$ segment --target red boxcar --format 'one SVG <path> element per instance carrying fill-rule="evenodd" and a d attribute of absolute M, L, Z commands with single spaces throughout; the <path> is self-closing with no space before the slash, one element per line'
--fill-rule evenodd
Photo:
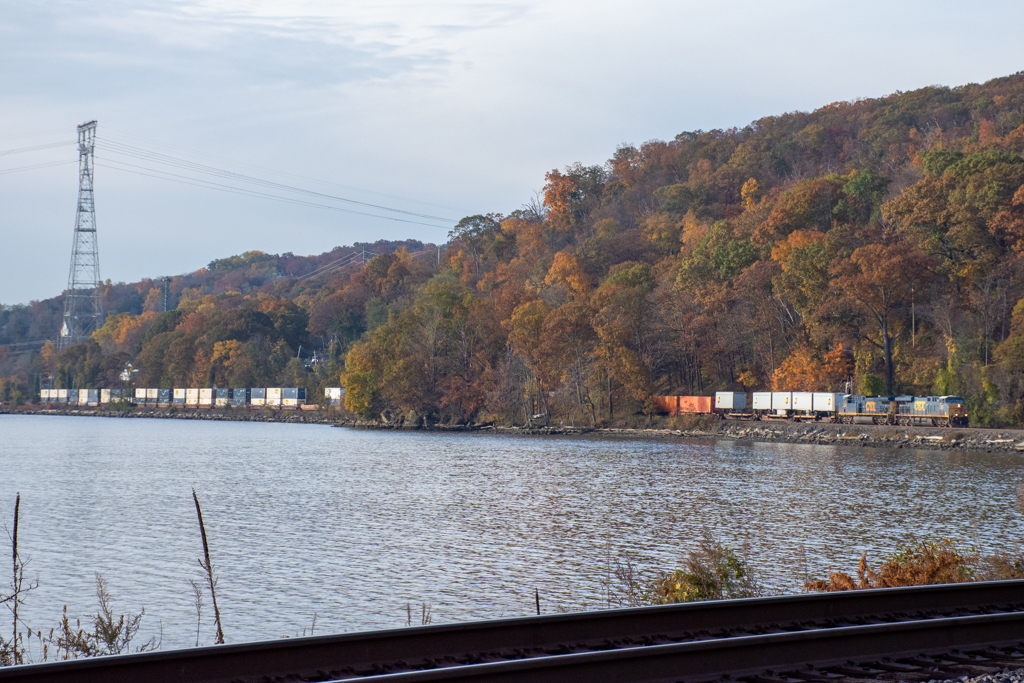
<path fill-rule="evenodd" d="M 713 412 L 714 402 L 714 397 L 706 396 L 679 396 L 677 403 L 677 412 L 674 414 L 709 414 Z"/>
<path fill-rule="evenodd" d="M 653 396 L 653 400 L 656 406 L 657 412 L 662 413 L 666 413 L 672 416 L 677 415 L 678 405 L 678 396 Z"/>

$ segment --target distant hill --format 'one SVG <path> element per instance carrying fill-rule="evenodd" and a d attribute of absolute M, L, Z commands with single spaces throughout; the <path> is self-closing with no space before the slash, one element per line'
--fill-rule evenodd
<path fill-rule="evenodd" d="M 721 389 L 851 389 L 865 393 L 962 394 L 979 424 L 1024 424 L 1024 110 L 1024 72 L 982 84 L 927 88 L 762 118 L 741 129 L 682 132 L 672 140 L 619 147 L 601 167 L 575 164 L 547 173 L 543 201 L 509 213 L 466 217 L 455 227 L 444 250 L 418 244 L 320 279 L 297 279 L 353 249 L 304 258 L 249 253 L 222 260 L 172 283 L 174 312 L 155 315 L 152 281 L 110 290 L 109 311 L 123 314 L 89 345 L 59 357 L 47 350 L 0 359 L 8 384 L 29 390 L 33 373 L 52 373 L 67 381 L 101 380 L 130 358 L 150 384 L 299 380 L 303 376 L 289 359 L 307 344 L 330 357 L 319 378 L 346 383 L 348 408 L 364 416 L 403 420 L 563 420 L 598 423 L 653 411 L 652 395 L 705 394 Z M 3 311 L 2 343 L 48 337 L 60 320 L 58 300 Z"/>

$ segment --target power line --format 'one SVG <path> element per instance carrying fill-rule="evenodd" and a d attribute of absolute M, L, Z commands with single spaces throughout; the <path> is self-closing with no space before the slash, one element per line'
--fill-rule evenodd
<path fill-rule="evenodd" d="M 303 175 L 236 161 L 194 150 L 178 145 L 167 143 L 136 135 L 118 131 L 108 132 L 104 134 L 104 139 L 128 138 L 143 141 L 158 147 L 179 151 L 191 156 L 216 161 L 237 167 L 244 168 L 307 180 L 323 184 L 357 191 L 406 202 L 467 213 L 473 213 L 467 209 L 416 200 L 392 194 L 379 192 L 360 187 L 343 184 Z"/>
<path fill-rule="evenodd" d="M 276 182 L 206 165 L 135 147 L 102 139 L 99 143 L 109 151 L 126 156 L 224 178 L 258 185 L 270 188 L 303 194 L 307 195 L 410 216 L 449 223 L 458 222 L 454 219 L 443 217 L 360 201 Z"/>
<path fill-rule="evenodd" d="M 141 167 L 110 159 L 104 159 L 107 163 L 97 163 L 101 167 L 153 178 L 245 196 L 254 197 L 336 211 L 349 214 L 360 215 L 398 222 L 421 225 L 434 228 L 442 227 L 434 224 L 357 211 L 340 207 L 316 203 L 227 185 L 153 169 Z M 125 168 L 113 164 L 118 164 L 142 169 L 151 173 Z"/>
<path fill-rule="evenodd" d="M 17 172 L 37 169 L 62 165 L 67 164 L 76 163 L 77 160 L 73 159 L 69 159 L 69 160 L 26 166 L 0 170 L 0 175 Z"/>
<path fill-rule="evenodd" d="M 29 152 L 52 148 L 65 146 L 74 145 L 76 141 L 61 141 L 63 142 L 49 143 L 27 147 L 4 150 L 0 151 L 0 156 Z"/>

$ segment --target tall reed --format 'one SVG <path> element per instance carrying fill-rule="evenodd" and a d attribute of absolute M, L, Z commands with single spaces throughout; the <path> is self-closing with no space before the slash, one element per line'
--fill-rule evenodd
<path fill-rule="evenodd" d="M 195 490 L 193 486 L 192 491 L 196 509 L 204 551 L 205 563 L 203 559 L 199 560 L 200 567 L 205 570 L 210 588 L 216 627 L 216 637 L 215 644 L 223 644 L 225 641 L 222 628 L 220 615 L 215 593 L 215 580 L 209 551 L 208 542 L 199 501 Z"/>

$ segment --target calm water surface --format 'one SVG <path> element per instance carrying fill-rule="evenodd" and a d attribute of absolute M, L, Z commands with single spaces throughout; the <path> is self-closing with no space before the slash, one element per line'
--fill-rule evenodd
<path fill-rule="evenodd" d="M 431 605 L 435 623 L 532 614 L 535 587 L 546 610 L 604 606 L 602 582 L 615 558 L 631 553 L 647 568 L 672 568 L 707 527 L 728 545 L 743 548 L 766 586 L 796 591 L 807 573 L 822 574 L 829 565 L 852 569 L 864 549 L 876 558 L 913 533 L 928 539 L 950 534 L 977 543 L 984 549 L 1011 548 L 1024 534 L 1015 501 L 1024 477 L 1024 455 L 972 454 L 834 446 L 388 433 L 303 425 L 66 417 L 0 416 L 0 521 L 10 527 L 16 491 L 22 494 L 20 546 L 41 586 L 29 595 L 24 617 L 33 628 L 55 626 L 65 603 L 72 617 L 94 611 L 94 575 L 98 571 L 108 580 L 118 609 L 136 611 L 144 605 L 149 631 L 162 626 L 164 648 L 194 645 L 196 623 L 188 579 L 203 578 L 196 561 L 202 551 L 190 492 L 194 485 L 203 504 L 227 640 L 231 642 L 299 635 L 317 614 L 317 633 L 404 626 L 406 603 Z M 203 624 L 201 641 L 212 643 L 212 626 Z"/>

